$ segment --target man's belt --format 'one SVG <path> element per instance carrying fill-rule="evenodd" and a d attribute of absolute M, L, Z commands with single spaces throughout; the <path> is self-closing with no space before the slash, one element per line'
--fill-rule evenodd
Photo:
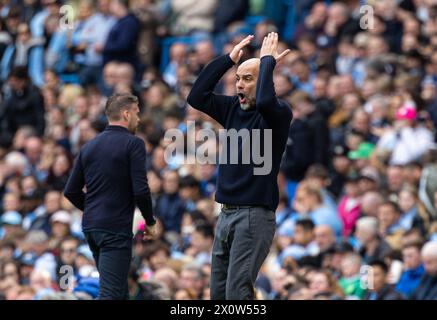
<path fill-rule="evenodd" d="M 255 206 L 243 205 L 238 205 L 226 204 L 222 204 L 222 209 L 227 210 L 232 210 L 245 209 L 254 207 Z"/>

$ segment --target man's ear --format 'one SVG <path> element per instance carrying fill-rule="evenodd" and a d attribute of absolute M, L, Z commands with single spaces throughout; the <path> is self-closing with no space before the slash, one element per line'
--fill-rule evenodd
<path fill-rule="evenodd" d="M 122 112 L 122 116 L 123 120 L 128 121 L 129 117 L 129 111 L 128 109 L 124 109 Z"/>

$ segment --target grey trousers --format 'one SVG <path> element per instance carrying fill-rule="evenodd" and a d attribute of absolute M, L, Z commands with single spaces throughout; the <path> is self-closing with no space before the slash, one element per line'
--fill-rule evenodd
<path fill-rule="evenodd" d="M 254 284 L 261 266 L 268 254 L 273 240 L 276 225 L 274 212 L 263 207 L 255 207 L 243 208 L 239 207 L 234 209 L 222 209 L 217 222 L 212 254 L 211 279 L 211 300 L 253 300 L 255 295 L 254 292 Z"/>

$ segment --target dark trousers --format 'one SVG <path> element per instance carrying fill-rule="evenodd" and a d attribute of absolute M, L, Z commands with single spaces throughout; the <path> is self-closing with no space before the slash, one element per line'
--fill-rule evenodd
<path fill-rule="evenodd" d="M 132 238 L 126 235 L 116 234 L 103 231 L 86 231 L 85 234 L 86 239 L 93 254 L 99 274 L 99 291 L 98 300 L 121 300 L 128 299 L 128 285 L 127 281 L 132 255 Z"/>
<path fill-rule="evenodd" d="M 254 284 L 261 266 L 268 254 L 273 240 L 276 225 L 274 212 L 262 207 L 238 207 L 234 209 L 222 209 L 217 223 L 212 255 L 211 278 L 211 300 L 253 300 L 255 295 L 254 292 Z"/>

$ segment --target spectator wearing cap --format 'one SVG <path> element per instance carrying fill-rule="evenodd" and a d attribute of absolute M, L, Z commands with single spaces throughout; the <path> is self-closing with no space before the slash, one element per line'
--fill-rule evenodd
<path fill-rule="evenodd" d="M 327 189 L 334 195 L 336 199 L 339 197 L 343 190 L 345 181 L 352 164 L 352 161 L 348 157 L 348 153 L 349 151 L 347 146 L 343 144 L 336 144 L 332 149 L 332 170 L 330 170 L 330 183 Z"/>
<path fill-rule="evenodd" d="M 403 300 L 404 298 L 402 295 L 395 291 L 394 287 L 388 283 L 388 273 L 389 269 L 386 263 L 380 260 L 376 260 L 370 263 L 371 268 L 368 276 L 373 280 L 368 289 L 364 299 L 367 300 Z"/>
<path fill-rule="evenodd" d="M 1 215 L 0 221 L 1 225 L 0 234 L 0 239 L 4 239 L 5 238 L 13 235 L 16 231 L 21 229 L 22 227 L 22 217 L 20 213 L 16 211 L 8 211 Z"/>
<path fill-rule="evenodd" d="M 375 145 L 371 143 L 367 142 L 363 142 L 358 145 L 358 148 L 355 150 L 349 151 L 348 155 L 349 159 L 350 159 L 354 161 L 355 168 L 360 169 L 362 169 L 370 164 L 370 159 L 375 149 Z"/>
<path fill-rule="evenodd" d="M 44 103 L 42 95 L 36 87 L 30 81 L 26 68 L 21 66 L 13 68 L 8 77 L 8 82 L 10 89 L 9 94 L 6 95 L 2 103 L 2 114 L 0 118 L 3 130 L 1 134 L 6 136 L 3 137 L 6 143 L 10 143 L 12 138 L 20 127 L 28 125 L 36 129 L 39 135 L 43 135 L 45 127 L 44 110 Z"/>
<path fill-rule="evenodd" d="M 403 271 L 396 285 L 396 290 L 407 298 L 411 297 L 412 293 L 416 290 L 420 283 L 421 279 L 425 272 L 424 266 L 423 266 L 421 258 L 421 251 L 422 245 L 418 242 L 411 242 L 404 245 L 402 249 L 403 265 Z"/>
<path fill-rule="evenodd" d="M 321 253 L 320 257 L 321 267 L 324 269 L 328 269 L 332 271 L 338 278 L 341 276 L 341 263 L 343 258 L 346 254 L 354 252 L 354 247 L 350 243 L 343 240 L 339 241 L 337 240 L 333 245 L 323 252 Z"/>
<path fill-rule="evenodd" d="M 422 247 L 421 255 L 425 270 L 425 274 L 422 278 L 418 287 L 412 294 L 411 299 L 416 300 L 437 300 L 437 241 L 429 241 Z"/>
<path fill-rule="evenodd" d="M 20 269 L 21 281 L 23 285 L 29 285 L 30 281 L 30 276 L 33 272 L 36 260 L 36 255 L 30 252 L 26 253 L 22 254 L 18 261 L 20 262 Z"/>
<path fill-rule="evenodd" d="M 96 264 L 91 250 L 88 245 L 84 244 L 81 244 L 77 249 L 77 255 L 74 261 L 75 266 L 77 270 L 81 270 L 82 267 L 89 266 L 94 266 L 94 268 Z"/>
<path fill-rule="evenodd" d="M 34 254 L 36 259 L 35 262 L 34 272 L 39 271 L 43 271 L 48 273 L 48 275 L 53 281 L 56 280 L 56 261 L 54 255 L 48 251 L 48 242 L 49 238 L 45 232 L 40 230 L 32 230 L 27 233 L 25 240 L 25 242 L 28 247 L 30 252 Z"/>
<path fill-rule="evenodd" d="M 52 214 L 50 218 L 51 232 L 51 236 L 49 246 L 52 249 L 57 248 L 59 245 L 61 240 L 71 235 L 71 230 L 72 218 L 70 213 L 64 210 L 60 210 Z"/>
<path fill-rule="evenodd" d="M 360 253 L 363 258 L 363 262 L 370 262 L 374 260 L 381 260 L 392 250 L 389 244 L 383 239 L 379 235 L 379 225 L 377 217 L 362 217 L 357 220 L 356 227 L 355 235 L 360 245 Z"/>
<path fill-rule="evenodd" d="M 374 192 L 379 190 L 380 178 L 378 171 L 374 167 L 370 166 L 366 166 L 368 167 L 365 167 L 360 171 L 358 183 L 359 183 L 359 187 L 361 194 L 365 194 L 367 192 Z"/>
<path fill-rule="evenodd" d="M 394 124 L 394 128 L 382 136 L 378 143 L 377 148 L 381 153 L 388 152 L 389 154 L 389 160 L 391 164 L 395 164 L 404 165 L 410 162 L 418 160 L 422 157 L 433 144 L 434 139 L 432 132 L 417 120 L 417 112 L 414 105 L 408 104 L 404 104 L 396 113 L 396 120 Z"/>

